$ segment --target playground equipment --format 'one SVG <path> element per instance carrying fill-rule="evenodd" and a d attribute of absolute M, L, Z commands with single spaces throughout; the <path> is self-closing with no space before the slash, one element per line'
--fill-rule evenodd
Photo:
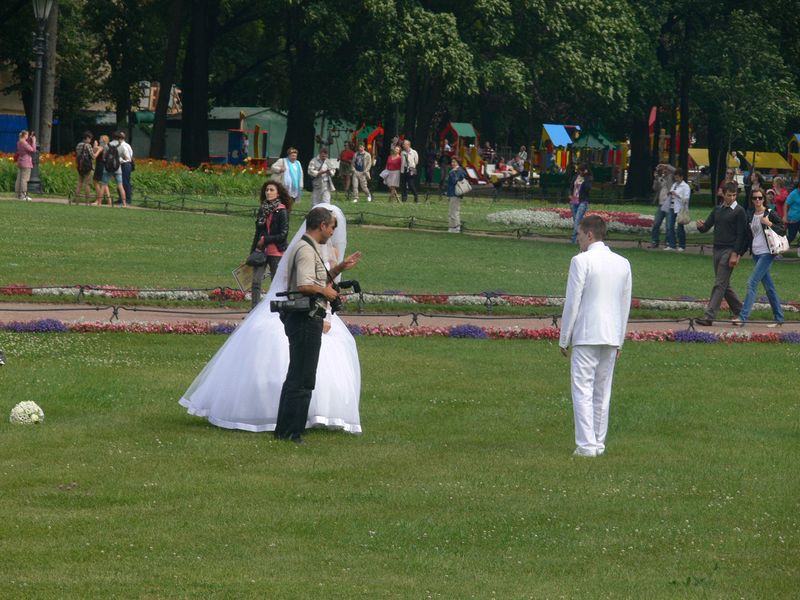
<path fill-rule="evenodd" d="M 228 129 L 228 141 L 227 164 L 240 165 L 246 161 L 261 168 L 266 168 L 267 157 L 266 154 L 268 138 L 268 132 L 262 130 L 257 125 L 254 130 L 236 129 Z"/>
<path fill-rule="evenodd" d="M 572 148 L 578 161 L 591 165 L 594 180 L 598 182 L 608 182 L 615 179 L 615 171 L 620 172 L 624 170 L 626 154 L 623 146 L 612 141 L 600 131 L 585 132 L 572 144 Z"/>
<path fill-rule="evenodd" d="M 791 137 L 787 146 L 787 159 L 791 166 L 793 171 L 797 172 L 800 171 L 800 133 L 794 133 Z"/>
<path fill-rule="evenodd" d="M 352 141 L 356 147 L 360 143 L 364 143 L 367 152 L 374 154 L 373 150 L 376 139 L 384 136 L 384 128 L 380 125 L 367 125 L 363 124 L 356 130 L 352 133 Z"/>
<path fill-rule="evenodd" d="M 452 140 L 450 144 L 452 148 L 453 156 L 457 157 L 465 170 L 470 183 L 476 185 L 485 185 L 488 181 L 485 174 L 485 166 L 479 152 L 479 135 L 471 123 L 461 122 L 448 122 L 439 134 L 440 148 L 444 145 L 445 140 Z"/>
<path fill-rule="evenodd" d="M 545 172 L 565 171 L 570 161 L 570 148 L 579 134 L 581 128 L 577 125 L 543 124 L 540 146 L 540 169 Z"/>

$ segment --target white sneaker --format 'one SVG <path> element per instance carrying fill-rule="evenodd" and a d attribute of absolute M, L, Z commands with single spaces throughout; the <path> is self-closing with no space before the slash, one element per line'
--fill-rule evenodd
<path fill-rule="evenodd" d="M 573 456 L 586 458 L 591 457 L 596 457 L 596 453 L 594 450 L 584 449 L 579 447 L 573 452 Z"/>
<path fill-rule="evenodd" d="M 357 203 L 358 201 L 358 199 L 353 199 L 352 201 L 353 203 Z"/>
<path fill-rule="evenodd" d="M 665 251 L 672 251 L 675 249 L 666 245 L 663 249 Z"/>
<path fill-rule="evenodd" d="M 681 247 L 677 248 L 677 251 L 680 252 L 684 252 L 685 250 L 685 248 L 679 248 Z"/>
<path fill-rule="evenodd" d="M 367 200 L 368 202 L 372 202 L 372 200 L 373 200 L 371 196 L 368 196 Z"/>
<path fill-rule="evenodd" d="M 774 322 L 767 325 L 767 328 L 775 328 L 782 327 L 783 323 L 781 322 Z"/>

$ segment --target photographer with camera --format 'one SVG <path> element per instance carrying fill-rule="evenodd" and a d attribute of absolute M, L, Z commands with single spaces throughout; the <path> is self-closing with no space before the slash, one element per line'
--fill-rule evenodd
<path fill-rule="evenodd" d="M 311 396 L 315 386 L 317 365 L 319 358 L 324 319 L 329 302 L 338 301 L 339 294 L 334 285 L 334 277 L 358 264 L 362 253 L 356 252 L 328 270 L 320 254 L 320 245 L 326 244 L 335 231 L 337 224 L 334 214 L 326 208 L 316 207 L 306 215 L 306 232 L 301 241 L 285 259 L 288 264 L 289 273 L 287 293 L 290 299 L 284 303 L 276 302 L 273 310 L 279 311 L 289 343 L 289 363 L 287 375 L 282 387 L 274 436 L 279 439 L 290 439 L 297 443 L 302 443 L 301 435 L 305 428 Z"/>

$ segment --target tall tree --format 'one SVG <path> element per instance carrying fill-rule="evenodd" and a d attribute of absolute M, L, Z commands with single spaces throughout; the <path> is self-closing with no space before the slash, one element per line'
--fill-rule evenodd
<path fill-rule="evenodd" d="M 177 62 L 183 28 L 184 0 L 172 0 L 170 7 L 167 43 L 159 83 L 159 89 L 150 144 L 150 158 L 163 159 L 166 154 L 166 121 L 172 87 L 175 81 Z"/>

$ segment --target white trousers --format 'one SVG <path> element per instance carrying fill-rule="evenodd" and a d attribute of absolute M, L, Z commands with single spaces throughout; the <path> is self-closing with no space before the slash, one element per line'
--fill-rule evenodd
<path fill-rule="evenodd" d="M 461 198 L 454 196 L 449 196 L 449 231 L 454 232 L 460 230 L 461 223 L 460 218 L 460 208 Z"/>
<path fill-rule="evenodd" d="M 581 452 L 590 455 L 598 455 L 604 452 L 608 423 L 613 374 L 618 347 L 605 345 L 579 345 L 572 348 L 571 361 L 571 387 L 574 413 L 576 445 Z"/>
<path fill-rule="evenodd" d="M 312 208 L 322 203 L 330 203 L 331 199 L 331 193 L 327 186 L 323 186 L 321 187 L 312 189 L 312 195 L 311 204 Z"/>

